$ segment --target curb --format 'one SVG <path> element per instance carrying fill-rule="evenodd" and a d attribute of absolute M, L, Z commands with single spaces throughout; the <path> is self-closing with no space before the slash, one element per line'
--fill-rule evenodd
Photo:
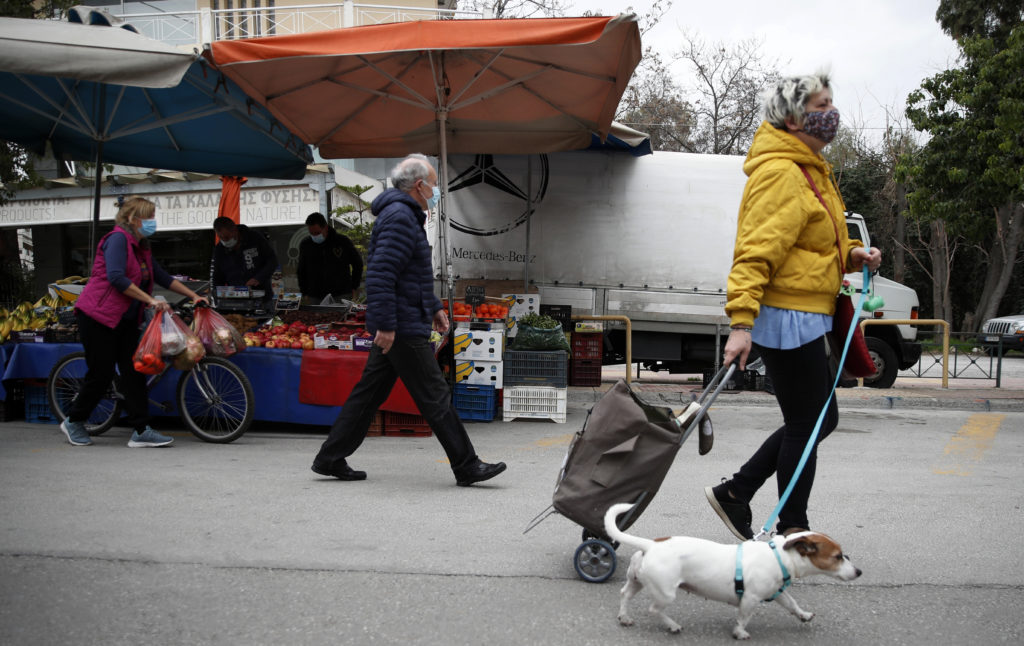
<path fill-rule="evenodd" d="M 934 409 L 997 412 L 1024 412 L 1024 390 L 1004 390 L 993 392 L 989 390 L 927 389 L 894 389 L 844 388 L 836 391 L 840 408 L 857 408 L 882 410 L 905 409 Z M 647 402 L 674 407 L 687 404 L 697 398 L 703 390 L 698 386 L 651 384 L 633 384 L 639 396 Z M 775 397 L 767 392 L 722 390 L 715 405 L 762 406 L 778 406 Z M 612 384 L 607 382 L 598 387 L 568 387 L 568 404 L 574 408 L 588 409 L 601 398 Z"/>

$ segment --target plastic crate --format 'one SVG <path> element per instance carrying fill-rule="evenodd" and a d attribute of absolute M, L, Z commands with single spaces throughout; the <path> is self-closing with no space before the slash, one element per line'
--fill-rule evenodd
<path fill-rule="evenodd" d="M 0 402 L 0 421 L 5 422 L 24 419 L 25 415 L 25 391 L 23 383 L 14 379 L 4 384 L 6 392 L 6 399 Z"/>
<path fill-rule="evenodd" d="M 601 384 L 602 368 L 602 359 L 573 359 L 569 379 L 569 385 L 574 386 L 598 386 Z"/>
<path fill-rule="evenodd" d="M 384 428 L 384 413 L 379 411 L 375 415 L 367 433 L 367 437 L 382 436 Z"/>
<path fill-rule="evenodd" d="M 454 391 L 454 403 L 458 416 L 465 421 L 480 421 L 489 422 L 494 419 L 496 410 L 496 390 L 494 386 L 456 384 Z"/>
<path fill-rule="evenodd" d="M 65 326 L 61 325 L 49 327 L 45 330 L 45 338 L 47 343 L 77 343 L 80 341 L 78 327 L 77 325 Z"/>
<path fill-rule="evenodd" d="M 601 359 L 603 355 L 603 333 L 598 333 L 573 332 L 571 336 L 572 357 L 574 360 L 581 359 Z"/>
<path fill-rule="evenodd" d="M 561 324 L 563 331 L 569 331 L 573 328 L 571 319 L 572 313 L 572 305 L 545 304 L 541 304 L 539 308 L 540 315 L 544 316 L 548 316 Z"/>
<path fill-rule="evenodd" d="M 52 411 L 47 397 L 45 380 L 26 380 L 24 388 L 25 396 L 25 420 L 30 423 L 49 424 L 58 424 L 60 420 Z"/>
<path fill-rule="evenodd" d="M 432 432 L 427 422 L 422 416 L 391 412 L 384 412 L 383 435 L 391 437 L 426 437 L 431 436 Z"/>
<path fill-rule="evenodd" d="M 549 386 L 564 389 L 567 385 L 567 364 L 568 354 L 560 350 L 552 351 L 506 351 L 504 355 L 504 365 L 503 382 L 505 386 L 520 384 L 526 385 Z"/>
<path fill-rule="evenodd" d="M 521 418 L 534 419 L 549 419 L 559 423 L 565 423 L 566 419 L 567 399 L 567 388 L 524 386 L 512 386 L 504 388 L 503 399 L 503 421 L 510 421 Z"/>

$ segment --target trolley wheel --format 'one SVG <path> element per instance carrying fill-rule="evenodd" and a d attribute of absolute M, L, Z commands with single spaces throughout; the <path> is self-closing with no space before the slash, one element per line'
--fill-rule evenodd
<path fill-rule="evenodd" d="M 620 543 L 616 541 L 610 541 L 602 537 L 601 535 L 595 534 L 584 528 L 582 534 L 581 540 L 585 542 L 589 541 L 593 539 L 599 539 L 611 545 L 613 549 L 617 551 L 620 545 Z"/>
<path fill-rule="evenodd" d="M 617 560 L 615 551 L 609 543 L 600 539 L 591 539 L 581 544 L 577 549 L 574 556 L 574 566 L 578 575 L 585 581 L 593 583 L 600 583 L 606 581 L 615 571 Z"/>

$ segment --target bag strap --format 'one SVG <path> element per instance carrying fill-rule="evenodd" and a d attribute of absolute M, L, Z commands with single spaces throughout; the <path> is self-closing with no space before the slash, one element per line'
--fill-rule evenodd
<path fill-rule="evenodd" d="M 820 202 L 825 209 L 833 226 L 838 252 L 838 260 L 842 276 L 846 273 L 844 255 L 840 246 L 840 241 L 837 224 L 827 204 L 809 173 L 804 166 L 798 165 L 811 187 Z"/>

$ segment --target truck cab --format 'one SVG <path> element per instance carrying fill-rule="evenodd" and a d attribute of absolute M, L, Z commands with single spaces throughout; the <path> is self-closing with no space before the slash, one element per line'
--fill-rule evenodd
<path fill-rule="evenodd" d="M 865 329 L 865 342 L 878 370 L 875 375 L 864 379 L 864 385 L 881 388 L 891 387 L 899 370 L 908 369 L 917 363 L 921 354 L 921 345 L 917 341 L 917 327 L 910 325 L 867 325 Z M 899 283 L 876 275 L 871 281 L 874 293 L 884 299 L 884 305 L 873 312 L 861 312 L 861 318 L 900 320 L 917 319 L 919 315 L 919 298 L 914 290 Z M 870 236 L 862 216 L 855 213 L 846 213 L 846 220 L 850 239 L 860 239 L 868 247 L 872 246 Z M 845 277 L 859 294 L 863 287 L 863 272 L 849 273 Z"/>

